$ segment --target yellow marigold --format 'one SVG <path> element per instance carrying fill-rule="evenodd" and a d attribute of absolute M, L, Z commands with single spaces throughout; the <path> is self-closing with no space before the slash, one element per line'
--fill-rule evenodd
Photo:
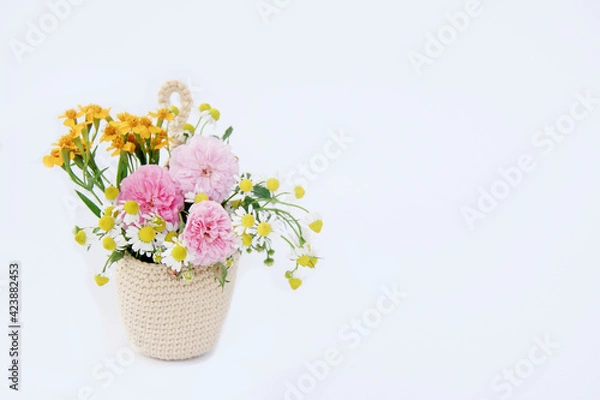
<path fill-rule="evenodd" d="M 80 117 L 84 114 L 82 111 L 78 111 L 74 109 L 68 109 L 70 110 L 66 110 L 64 114 L 59 116 L 58 118 L 60 119 L 64 118 L 65 120 L 63 124 L 70 127 L 75 125 L 76 123 L 76 119 Z"/>
<path fill-rule="evenodd" d="M 51 168 L 55 166 L 62 166 L 63 164 L 63 160 L 61 154 L 61 152 L 59 148 L 54 148 L 49 155 L 44 156 L 42 161 L 46 167 Z"/>
<path fill-rule="evenodd" d="M 98 105 L 94 104 L 90 104 L 86 106 L 78 106 L 81 112 L 85 113 L 86 119 L 87 124 L 93 123 L 95 119 L 105 119 L 109 117 L 110 108 L 105 109 Z"/>
<path fill-rule="evenodd" d="M 163 148 L 167 146 L 169 142 L 169 139 L 166 131 L 162 129 L 160 129 L 160 131 L 155 134 L 153 143 L 154 143 L 153 149 L 159 149 Z"/>
<path fill-rule="evenodd" d="M 140 135 L 142 138 L 146 139 L 150 138 L 150 135 L 159 132 L 161 129 L 153 124 L 149 117 L 141 117 L 138 121 L 138 125 L 134 126 L 132 129 L 133 132 Z"/>
<path fill-rule="evenodd" d="M 117 129 L 115 126 L 111 125 L 107 125 L 104 130 L 103 134 L 100 139 L 101 142 L 106 142 L 113 141 L 118 134 L 119 134 Z"/>
<path fill-rule="evenodd" d="M 120 121 L 126 121 L 135 117 L 131 114 L 127 112 L 123 112 L 118 114 L 117 115 L 117 119 Z"/>
<path fill-rule="evenodd" d="M 168 109 L 166 108 L 161 108 L 154 112 L 149 112 L 149 116 L 155 118 L 169 121 L 174 120 L 175 115 Z"/>
<path fill-rule="evenodd" d="M 131 132 L 135 130 L 140 123 L 140 119 L 137 117 L 130 114 L 125 115 L 127 116 L 122 116 L 126 119 L 118 121 L 111 121 L 110 124 L 118 130 L 119 134 L 123 134 Z"/>
<path fill-rule="evenodd" d="M 109 151 L 114 150 L 111 154 L 113 156 L 118 156 L 123 150 L 132 154 L 135 150 L 135 144 L 130 142 L 126 142 L 124 138 L 118 135 L 112 142 L 110 146 L 105 150 Z"/>
<path fill-rule="evenodd" d="M 77 147 L 74 141 L 74 139 L 80 135 L 76 133 L 77 132 L 72 130 L 72 131 L 60 137 L 57 142 L 53 143 L 58 149 L 63 150 L 61 149 L 77 150 Z"/>

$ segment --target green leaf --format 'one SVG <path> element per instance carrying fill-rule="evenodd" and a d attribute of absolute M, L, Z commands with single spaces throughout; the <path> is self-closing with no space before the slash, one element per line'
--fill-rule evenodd
<path fill-rule="evenodd" d="M 113 264 L 114 263 L 120 260 L 124 257 L 125 253 L 125 251 L 114 251 L 107 259 L 103 268 L 102 273 L 105 273 L 107 268 Z"/>
<path fill-rule="evenodd" d="M 268 199 L 272 198 L 271 197 L 271 193 L 267 188 L 262 186 L 257 185 L 253 187 L 252 192 L 254 194 L 259 198 Z"/>
<path fill-rule="evenodd" d="M 127 175 L 127 156 L 126 152 L 121 152 L 119 161 L 118 166 L 116 179 L 117 187 L 119 187 L 121 182 Z"/>
<path fill-rule="evenodd" d="M 233 127 L 229 127 L 225 132 L 222 138 L 223 142 L 224 141 L 228 140 L 231 135 L 233 131 Z"/>
<path fill-rule="evenodd" d="M 77 194 L 80 198 L 93 213 L 94 213 L 99 219 L 101 215 L 101 211 L 100 208 L 84 195 L 80 192 L 76 190 Z"/>

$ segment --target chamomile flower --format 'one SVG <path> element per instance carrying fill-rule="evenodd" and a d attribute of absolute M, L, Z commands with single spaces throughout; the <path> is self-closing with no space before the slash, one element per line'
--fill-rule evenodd
<path fill-rule="evenodd" d="M 208 124 L 209 125 L 214 125 L 220 118 L 220 112 L 218 109 L 211 107 L 209 103 L 204 103 L 199 106 L 200 114 L 200 118 L 204 121 L 204 125 Z"/>
<path fill-rule="evenodd" d="M 254 184 L 252 180 L 248 178 L 243 178 L 245 179 L 241 179 L 241 181 L 239 183 L 240 190 L 245 193 L 247 193 L 251 192 L 254 186 Z"/>
<path fill-rule="evenodd" d="M 75 227 L 74 232 L 74 239 L 77 244 L 86 248 L 89 249 L 91 245 L 93 240 L 96 239 L 91 228 L 83 228 Z"/>
<path fill-rule="evenodd" d="M 299 265 L 305 267 L 313 268 L 317 265 L 318 259 L 315 252 L 313 247 L 307 243 L 302 246 L 295 248 L 292 254 L 291 258 Z"/>
<path fill-rule="evenodd" d="M 305 225 L 311 230 L 316 233 L 320 233 L 322 229 L 323 225 L 323 223 L 321 215 L 317 213 L 308 213 L 304 218 L 302 222 Z"/>
<path fill-rule="evenodd" d="M 116 223 L 115 218 L 110 214 L 103 214 L 98 221 L 98 226 L 102 231 L 107 232 L 111 230 L 115 227 Z"/>
<path fill-rule="evenodd" d="M 261 210 L 258 214 L 258 219 L 256 229 L 256 234 L 253 239 L 253 245 L 255 246 L 262 247 L 269 242 L 273 232 L 281 230 L 281 224 L 277 217 L 269 213 Z"/>
<path fill-rule="evenodd" d="M 141 216 L 140 213 L 139 205 L 136 201 L 132 200 L 128 200 L 122 204 L 119 208 L 122 212 L 121 212 L 123 223 L 127 225 L 138 224 Z"/>
<path fill-rule="evenodd" d="M 117 198 L 119 194 L 119 189 L 114 186 L 110 186 L 105 190 L 104 194 L 107 201 L 111 204 L 115 204 Z"/>
<path fill-rule="evenodd" d="M 127 246 L 127 240 L 123 235 L 122 228 L 115 228 L 105 234 L 101 241 L 102 245 L 106 250 L 111 251 L 119 251 L 124 250 Z"/>
<path fill-rule="evenodd" d="M 185 193 L 185 202 L 190 203 L 198 203 L 207 200 L 209 200 L 209 197 L 204 191 L 197 183 L 194 188 L 194 191 Z"/>
<path fill-rule="evenodd" d="M 275 175 L 270 176 L 266 179 L 265 180 L 265 185 L 267 189 L 271 192 L 275 192 L 279 189 L 281 185 L 279 175 L 278 173 L 274 174 Z"/>
<path fill-rule="evenodd" d="M 234 213 L 231 217 L 234 230 L 236 234 L 241 236 L 245 233 L 250 234 L 256 233 L 256 213 L 253 209 L 252 205 L 250 205 L 247 210 L 242 207 L 237 208 Z"/>
<path fill-rule="evenodd" d="M 246 249 L 250 248 L 252 246 L 255 234 L 254 236 L 245 232 L 241 234 L 241 243 L 243 248 Z"/>
<path fill-rule="evenodd" d="M 178 239 L 174 239 L 174 242 L 165 242 L 164 246 L 165 248 L 161 255 L 161 262 L 163 263 L 172 269 L 178 272 L 185 266 L 189 264 L 191 260 L 189 253 L 184 243 Z"/>
<path fill-rule="evenodd" d="M 125 236 L 128 238 L 128 244 L 132 246 L 133 251 L 140 253 L 148 254 L 154 251 L 157 244 L 157 242 L 164 241 L 164 234 L 159 233 L 150 225 L 144 225 L 140 226 L 136 225 L 131 225 L 127 228 Z"/>

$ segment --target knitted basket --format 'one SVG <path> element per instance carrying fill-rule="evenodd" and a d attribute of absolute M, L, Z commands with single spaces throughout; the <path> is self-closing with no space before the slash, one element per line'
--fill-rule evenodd
<path fill-rule="evenodd" d="M 165 360 L 181 360 L 199 356 L 211 350 L 217 343 L 230 303 L 238 265 L 237 260 L 228 270 L 228 281 L 222 289 L 216 282 L 211 268 L 201 267 L 193 267 L 194 277 L 191 281 L 172 277 L 167 274 L 165 265 L 142 262 L 128 255 L 117 263 L 114 278 L 118 303 L 122 320 L 130 343 L 135 350 L 150 357 Z"/>
<path fill-rule="evenodd" d="M 216 344 L 229 307 L 238 266 L 238 256 L 228 271 L 228 281 L 222 289 L 215 280 L 212 268 L 193 266 L 194 278 L 190 281 L 175 278 L 167 275 L 167 265 L 146 263 L 127 255 L 118 262 L 114 276 L 118 303 L 123 323 L 130 343 L 138 352 L 151 357 L 164 360 L 181 360 L 199 356 L 211 350 Z M 165 82 L 158 95 L 158 102 L 161 107 L 169 107 L 172 93 L 178 93 L 180 100 L 179 116 L 169 123 L 168 129 L 171 142 L 171 149 L 183 143 L 182 126 L 187 121 L 193 102 L 191 94 L 187 87 L 178 80 Z"/>

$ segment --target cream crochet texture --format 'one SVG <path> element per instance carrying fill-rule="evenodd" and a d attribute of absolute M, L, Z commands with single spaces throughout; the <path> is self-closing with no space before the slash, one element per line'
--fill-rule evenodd
<path fill-rule="evenodd" d="M 163 360 L 181 360 L 199 356 L 211 350 L 217 343 L 230 303 L 238 266 L 237 260 L 229 269 L 228 276 L 229 281 L 222 289 L 216 282 L 211 268 L 201 267 L 192 267 L 195 275 L 191 282 L 169 276 L 166 271 L 167 267 L 162 264 L 152 264 L 143 262 L 126 255 L 117 265 L 114 278 L 121 317 L 129 340 L 134 349 L 144 355 Z"/>

